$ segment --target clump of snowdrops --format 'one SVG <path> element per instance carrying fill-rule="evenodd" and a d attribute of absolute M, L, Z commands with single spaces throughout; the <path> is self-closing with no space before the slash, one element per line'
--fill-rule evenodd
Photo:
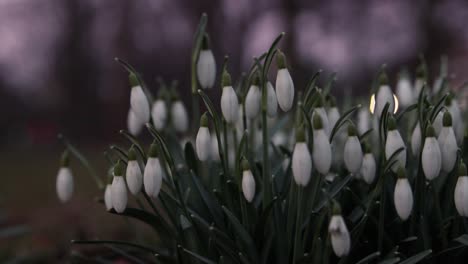
<path fill-rule="evenodd" d="M 445 62 L 433 85 L 429 85 L 428 71 L 422 58 L 413 82 L 407 72 L 397 76 L 394 88 L 383 67 L 377 74 L 367 99 L 356 105 L 357 98 L 348 100 L 339 106 L 331 91 L 336 77 L 333 73 L 322 85 L 317 71 L 303 89 L 296 87 L 290 73 L 286 55 L 277 48 L 283 33 L 274 40 L 269 50 L 254 59 L 251 69 L 236 81 L 230 76 L 228 59 L 218 68 L 210 46 L 204 14 L 196 32 L 192 57 L 192 88 L 178 90 L 161 85 L 155 99 L 140 75 L 127 62 L 117 59 L 129 72 L 130 92 L 130 108 L 128 116 L 128 131 L 119 131 L 129 142 L 128 150 L 113 144 L 107 151 L 109 163 L 108 182 L 104 182 L 88 160 L 71 144 L 62 137 L 66 147 L 57 179 L 57 195 L 63 203 L 72 198 L 73 179 L 69 164 L 71 156 L 89 169 L 102 193 L 103 208 L 118 217 L 132 218 L 145 223 L 154 230 L 153 239 L 125 241 L 101 240 L 71 241 L 77 244 L 108 244 L 131 250 L 131 258 L 160 263 L 377 263 L 415 263 L 420 261 L 461 260 L 468 244 L 468 177 L 464 161 L 466 157 L 464 116 L 449 82 Z M 192 112 L 188 112 L 178 93 L 187 94 L 192 93 Z M 145 127 L 154 141 L 147 142 L 137 139 Z M 210 96 L 210 89 L 222 89 L 221 99 Z M 269 81 L 272 65 L 276 65 L 276 80 Z M 207 109 L 201 116 L 199 109 Z"/>

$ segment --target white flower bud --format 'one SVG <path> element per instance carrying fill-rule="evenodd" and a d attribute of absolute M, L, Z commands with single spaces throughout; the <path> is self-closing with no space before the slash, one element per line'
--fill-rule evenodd
<path fill-rule="evenodd" d="M 363 153 L 361 145 L 359 140 L 357 134 L 356 128 L 351 124 L 348 128 L 348 137 L 345 144 L 344 151 L 344 157 L 343 155 L 345 166 L 348 171 L 356 176 L 360 169 L 362 165 L 363 157 Z"/>
<path fill-rule="evenodd" d="M 199 57 L 197 63 L 197 77 L 200 85 L 203 89 L 212 88 L 214 84 L 216 77 L 216 64 L 215 59 L 211 50 L 209 49 L 202 49 L 201 51 L 200 49 Z"/>
<path fill-rule="evenodd" d="M 135 151 L 132 146 L 129 152 L 128 157 L 129 155 L 129 160 L 127 165 L 126 174 L 126 180 L 128 187 L 130 191 L 133 195 L 137 195 L 141 190 L 143 183 L 143 178 L 137 159 L 136 161 L 136 156 Z"/>
<path fill-rule="evenodd" d="M 164 176 L 164 171 L 160 163 L 159 158 L 154 155 L 151 155 L 155 157 L 150 156 L 147 161 L 145 168 L 144 175 L 144 183 L 145 191 L 146 193 L 154 198 L 158 197 L 161 188 L 162 180 Z"/>
<path fill-rule="evenodd" d="M 149 103 L 147 98 L 140 85 L 136 85 L 138 86 L 134 86 L 131 88 L 130 103 L 131 107 L 135 114 L 141 121 L 143 123 L 144 123 L 148 122 L 150 118 L 150 114 Z"/>
<path fill-rule="evenodd" d="M 456 99 L 451 99 L 451 101 L 448 107 L 449 111 L 452 115 L 453 127 L 457 142 L 458 146 L 461 146 L 463 142 L 465 130 L 464 120 L 462 116 L 460 108 L 458 103 Z"/>
<path fill-rule="evenodd" d="M 239 109 L 239 104 L 237 95 L 232 86 L 224 86 L 223 89 L 221 99 L 221 108 L 223 116 L 228 123 L 233 124 L 238 120 L 239 116 L 238 117 Z"/>
<path fill-rule="evenodd" d="M 112 201 L 112 184 L 107 184 L 105 189 L 104 196 L 104 200 L 107 212 L 108 211 L 109 211 L 113 208 Z"/>
<path fill-rule="evenodd" d="M 442 159 L 439 145 L 437 140 L 435 137 L 435 132 L 433 127 L 430 125 L 426 131 L 426 136 L 423 149 L 421 158 L 423 170 L 425 176 L 427 180 L 432 180 L 436 178 L 439 174 L 441 169 L 442 163 Z"/>
<path fill-rule="evenodd" d="M 158 99 L 154 102 L 151 113 L 152 119 L 154 126 L 157 131 L 161 131 L 166 125 L 168 115 L 165 101 L 161 99 Z"/>
<path fill-rule="evenodd" d="M 270 118 L 276 117 L 277 113 L 277 109 L 278 105 L 277 98 L 273 85 L 269 82 L 267 82 L 267 113 L 268 117 L 272 117 Z"/>
<path fill-rule="evenodd" d="M 419 122 L 418 122 L 415 127 L 412 133 L 411 140 L 411 146 L 413 155 L 416 156 L 419 154 L 421 145 L 421 136 L 422 138 L 421 132 L 421 128 Z"/>
<path fill-rule="evenodd" d="M 340 214 L 334 214 L 331 219 L 329 225 L 328 229 L 331 237 L 331 244 L 334 252 L 337 257 L 341 257 L 345 256 L 349 254 L 351 244 L 350 235 L 343 218 Z"/>
<path fill-rule="evenodd" d="M 376 96 L 376 106 L 375 104 L 376 109 L 374 113 L 376 113 L 379 118 L 381 117 L 384 107 L 388 102 L 389 104 L 388 112 L 393 114 L 395 106 L 394 97 L 391 89 L 389 85 L 381 85 L 378 90 Z"/>
<path fill-rule="evenodd" d="M 207 126 L 201 126 L 197 134 L 196 141 L 196 150 L 198 157 L 201 161 L 205 161 L 209 159 L 211 148 L 210 143 L 211 145 L 211 138 L 209 130 Z"/>
<path fill-rule="evenodd" d="M 324 108 L 322 107 L 319 107 L 315 108 L 313 113 L 312 114 L 311 120 L 313 121 L 314 115 L 317 114 L 319 115 L 322 121 L 323 129 L 325 131 L 326 135 L 330 135 L 331 130 L 330 127 L 328 117 L 326 112 Z"/>
<path fill-rule="evenodd" d="M 137 136 L 141 131 L 144 125 L 144 124 L 135 114 L 132 109 L 131 107 L 128 112 L 127 120 L 127 124 L 128 130 L 132 135 Z"/>
<path fill-rule="evenodd" d="M 456 208 L 459 214 L 464 217 L 468 217 L 468 178 L 465 164 L 462 163 L 459 167 L 458 175 L 459 175 L 456 185 L 454 193 L 454 199 Z"/>
<path fill-rule="evenodd" d="M 402 220 L 407 220 L 412 211 L 413 203 L 413 196 L 412 192 L 411 187 L 408 180 L 404 174 L 404 169 L 400 166 L 399 173 L 399 177 L 397 181 L 395 186 L 394 197 L 395 208 L 398 215 Z"/>
<path fill-rule="evenodd" d="M 304 187 L 309 183 L 311 175 L 312 167 L 312 159 L 306 143 L 305 144 L 304 131 L 298 131 L 296 138 L 297 141 L 294 148 L 292 159 L 292 170 L 294 179 L 297 184 Z"/>
<path fill-rule="evenodd" d="M 217 137 L 215 133 L 212 133 L 211 138 L 211 159 L 215 161 L 219 161 L 220 159 L 218 143 Z"/>
<path fill-rule="evenodd" d="M 261 101 L 261 93 L 259 87 L 256 85 L 251 85 L 248 91 L 247 95 L 245 99 L 245 103 L 246 117 L 250 119 L 253 119 L 257 117 L 259 113 L 260 109 Z"/>
<path fill-rule="evenodd" d="M 252 202 L 255 195 L 255 190 L 256 186 L 254 178 L 250 169 L 246 169 L 248 170 L 243 170 L 242 181 L 242 191 L 246 200 L 250 203 L 251 202 Z"/>
<path fill-rule="evenodd" d="M 408 107 L 409 106 L 414 102 L 414 98 L 412 86 L 410 80 L 405 75 L 398 80 L 396 94 L 398 98 L 399 102 L 400 105 L 404 108 Z"/>
<path fill-rule="evenodd" d="M 330 169 L 332 160 L 332 156 L 331 147 L 329 139 L 322 126 L 323 124 L 321 118 L 319 114 L 314 117 L 313 124 L 314 128 L 313 137 L 313 150 L 312 155 L 313 159 L 313 163 L 318 172 L 323 175 L 327 175 Z"/>
<path fill-rule="evenodd" d="M 406 160 L 407 158 L 406 147 L 401 136 L 399 132 L 396 128 L 396 122 L 394 118 L 390 116 L 388 126 L 387 139 L 385 145 L 385 154 L 387 161 L 399 148 L 404 148 L 396 157 L 397 162 L 393 165 L 391 169 L 396 173 L 399 167 L 406 168 Z"/>
<path fill-rule="evenodd" d="M 183 132 L 187 131 L 189 122 L 188 121 L 188 115 L 186 109 L 184 105 L 181 100 L 177 100 L 172 103 L 171 110 L 171 117 L 173 125 L 176 131 L 179 132 L 183 133 Z"/>
<path fill-rule="evenodd" d="M 374 181 L 376 174 L 376 162 L 373 154 L 369 152 L 364 155 L 362 165 L 360 172 L 363 179 L 367 184 L 372 184 Z"/>
<path fill-rule="evenodd" d="M 281 109 L 286 112 L 290 110 L 292 106 L 294 99 L 294 84 L 287 68 L 283 68 L 278 70 L 276 81 L 276 94 L 278 103 Z"/>
<path fill-rule="evenodd" d="M 453 170 L 457 159 L 457 154 L 458 148 L 455 134 L 451 125 L 451 118 L 449 113 L 445 113 L 444 118 L 444 124 L 438 137 L 438 141 L 441 153 L 442 159 L 442 170 L 447 173 Z"/>
<path fill-rule="evenodd" d="M 74 182 L 73 178 L 72 173 L 69 167 L 62 166 L 59 170 L 56 181 L 56 189 L 59 200 L 63 203 L 64 203 L 70 200 L 73 194 L 74 188 Z"/>
<path fill-rule="evenodd" d="M 128 199 L 127 195 L 127 191 L 124 177 L 123 176 L 124 171 L 124 167 L 120 160 L 119 160 L 116 165 L 115 164 L 113 175 L 114 173 L 111 189 L 112 206 L 115 210 L 117 213 L 121 213 L 125 210 L 127 203 Z"/>

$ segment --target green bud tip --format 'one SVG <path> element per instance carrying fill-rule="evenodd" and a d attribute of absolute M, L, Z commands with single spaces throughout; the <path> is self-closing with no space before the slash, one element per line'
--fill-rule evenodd
<path fill-rule="evenodd" d="M 370 144 L 367 142 L 365 142 L 364 145 L 364 152 L 367 153 L 372 153 L 372 150 Z"/>
<path fill-rule="evenodd" d="M 382 85 L 388 85 L 389 82 L 388 77 L 385 71 L 382 71 L 379 76 L 379 84 Z"/>
<path fill-rule="evenodd" d="M 462 161 L 461 161 L 458 168 L 458 175 L 461 176 L 468 176 L 467 171 L 467 169 L 465 163 Z"/>
<path fill-rule="evenodd" d="M 134 74 L 133 72 L 129 74 L 129 80 L 131 87 L 134 87 L 139 86 L 139 82 L 137 77 L 136 74 Z"/>
<path fill-rule="evenodd" d="M 434 127 L 432 125 L 428 125 L 426 129 L 426 137 L 435 137 L 435 133 L 436 135 Z"/>
<path fill-rule="evenodd" d="M 222 84 L 221 82 L 222 87 L 231 86 L 231 76 L 227 71 L 226 69 L 225 69 L 222 74 Z"/>
<path fill-rule="evenodd" d="M 357 136 L 357 130 L 354 124 L 350 124 L 349 126 L 348 124 L 348 135 L 349 137 L 356 136 Z"/>
<path fill-rule="evenodd" d="M 323 125 L 321 116 L 319 115 L 317 111 L 314 111 L 313 118 L 313 128 L 316 130 L 323 129 Z"/>
<path fill-rule="evenodd" d="M 200 121 L 200 127 L 208 127 L 208 113 L 206 112 L 201 116 Z"/>
<path fill-rule="evenodd" d="M 278 69 L 282 69 L 286 68 L 286 59 L 284 53 L 282 51 L 278 49 L 277 52 L 276 58 L 277 60 L 277 65 Z"/>
<path fill-rule="evenodd" d="M 120 160 L 118 160 L 118 161 L 114 167 L 114 176 L 123 176 L 124 170 L 124 165 L 122 161 Z"/>
<path fill-rule="evenodd" d="M 152 158 L 156 158 L 158 156 L 157 151 L 157 146 L 156 142 L 154 142 L 150 145 L 149 149 L 148 154 L 148 156 Z"/>
<path fill-rule="evenodd" d="M 136 151 L 134 145 L 132 145 L 129 150 L 128 153 L 128 159 L 129 161 L 133 161 L 136 160 Z"/>
<path fill-rule="evenodd" d="M 305 133 L 304 128 L 305 127 L 301 126 L 296 129 L 296 142 L 305 142 Z"/>
<path fill-rule="evenodd" d="M 208 34 L 205 33 L 202 40 L 201 47 L 202 50 L 209 50 L 209 39 Z"/>
<path fill-rule="evenodd" d="M 397 171 L 397 175 L 399 179 L 403 179 L 406 178 L 406 171 L 404 167 L 400 166 Z"/>
<path fill-rule="evenodd" d="M 448 95 L 445 100 L 445 106 L 451 106 L 452 104 L 452 99 L 453 99 L 451 95 Z"/>
<path fill-rule="evenodd" d="M 64 167 L 69 167 L 70 161 L 69 153 L 68 150 L 64 150 L 61 156 L 60 163 L 61 166 Z"/>
<path fill-rule="evenodd" d="M 255 73 L 252 80 L 252 85 L 259 86 L 260 82 L 260 79 L 259 74 L 260 73 L 256 72 Z"/>
<path fill-rule="evenodd" d="M 242 172 L 243 171 L 245 171 L 250 169 L 249 163 L 245 157 L 243 157 L 241 163 Z"/>
<path fill-rule="evenodd" d="M 446 127 L 451 127 L 452 125 L 452 119 L 451 115 L 449 111 L 445 111 L 444 115 L 443 116 L 443 126 Z"/>
<path fill-rule="evenodd" d="M 335 200 L 333 200 L 332 205 L 332 215 L 341 215 L 342 213 L 341 207 L 339 203 Z"/>
<path fill-rule="evenodd" d="M 397 129 L 397 124 L 395 119 L 391 114 L 388 118 L 387 125 L 389 131 L 392 131 Z"/>

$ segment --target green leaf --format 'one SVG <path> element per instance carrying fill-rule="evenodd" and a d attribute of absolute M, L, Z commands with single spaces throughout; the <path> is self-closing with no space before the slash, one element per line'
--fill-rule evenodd
<path fill-rule="evenodd" d="M 328 79 L 328 80 L 324 88 L 324 93 L 323 91 L 324 96 L 325 96 L 330 93 L 331 88 L 333 84 L 337 79 L 336 77 L 337 73 L 335 72 L 333 72 Z"/>
<path fill-rule="evenodd" d="M 189 169 L 197 173 L 199 172 L 198 167 L 197 155 L 196 155 L 195 151 L 191 142 L 187 142 L 185 145 L 184 151 L 185 157 L 186 162 Z"/>
<path fill-rule="evenodd" d="M 203 13 L 200 19 L 200 21 L 195 34 L 193 47 L 191 61 L 191 87 L 192 93 L 194 96 L 197 92 L 198 86 L 198 82 L 197 78 L 196 69 L 197 62 L 202 44 L 203 39 L 205 32 L 207 21 L 207 17 L 206 13 Z"/>
<path fill-rule="evenodd" d="M 425 258 L 432 253 L 432 250 L 430 249 L 421 252 L 399 263 L 402 264 L 414 264 L 419 262 Z"/>
<path fill-rule="evenodd" d="M 380 252 L 378 251 L 376 252 L 375 252 L 369 255 L 362 259 L 358 262 L 356 263 L 359 264 L 363 264 L 368 263 L 373 260 L 374 260 L 380 256 Z"/>
<path fill-rule="evenodd" d="M 328 192 L 328 195 L 323 196 L 322 198 L 314 208 L 313 212 L 311 213 L 317 213 L 328 203 L 329 199 L 329 198 L 333 198 L 349 183 L 352 178 L 352 174 L 350 174 L 347 176 L 342 180 L 333 185 Z"/>
<path fill-rule="evenodd" d="M 361 107 L 361 104 L 358 104 L 349 110 L 344 113 L 337 121 L 331 132 L 330 137 L 330 142 L 332 142 L 335 135 L 339 130 L 345 123 L 349 116 Z"/>
<path fill-rule="evenodd" d="M 439 113 L 444 107 L 444 103 L 448 95 L 449 94 L 445 94 L 434 106 L 434 107 L 429 117 L 431 118 L 429 120 L 432 124 Z"/>
<path fill-rule="evenodd" d="M 127 62 L 120 58 L 117 58 L 116 56 L 115 60 L 120 64 L 130 73 L 134 74 L 137 78 L 137 80 L 145 94 L 148 100 L 149 105 L 152 105 L 152 103 L 154 100 L 152 95 L 147 86 L 143 80 L 140 74 L 136 71 L 134 67 L 132 66 Z"/>
<path fill-rule="evenodd" d="M 386 161 L 383 172 L 384 174 L 390 170 L 395 163 L 398 162 L 397 157 L 401 152 L 405 150 L 405 147 L 402 147 L 398 149 L 389 157 L 390 158 Z"/>
<path fill-rule="evenodd" d="M 285 33 L 283 32 L 277 36 L 270 47 L 265 58 L 264 66 L 262 71 L 263 79 L 266 79 L 270 67 L 274 56 L 277 50 L 276 49 L 279 43 L 279 42 L 284 35 Z"/>
<path fill-rule="evenodd" d="M 417 109 L 418 108 L 418 104 L 413 104 L 409 106 L 397 115 L 396 120 L 397 122 L 401 120 L 404 116 L 406 114 L 412 111 Z"/>
<path fill-rule="evenodd" d="M 466 246 L 468 246 L 468 234 L 464 234 L 460 236 L 453 240 L 456 241 Z"/>
<path fill-rule="evenodd" d="M 397 263 L 401 260 L 400 259 L 399 257 L 391 257 L 393 258 L 389 258 L 379 262 L 379 264 L 392 264 Z"/>
<path fill-rule="evenodd" d="M 120 130 L 120 134 L 121 134 L 126 138 L 133 144 L 135 145 L 140 154 L 142 158 L 146 161 L 146 156 L 145 152 L 141 146 L 141 145 L 135 137 L 124 130 Z"/>
<path fill-rule="evenodd" d="M 194 252 L 182 247 L 182 250 L 187 253 L 187 254 L 200 261 L 203 263 L 210 264 L 216 264 L 216 262 L 206 257 L 204 257 Z"/>

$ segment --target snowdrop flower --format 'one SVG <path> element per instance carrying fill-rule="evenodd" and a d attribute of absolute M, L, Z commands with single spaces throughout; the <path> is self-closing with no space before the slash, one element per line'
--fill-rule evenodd
<path fill-rule="evenodd" d="M 399 167 L 398 172 L 398 179 L 395 186 L 394 197 L 394 202 L 396 211 L 401 220 L 407 220 L 412 211 L 413 203 L 413 196 L 412 192 L 411 187 L 407 178 L 406 177 L 406 172 L 403 167 Z"/>
<path fill-rule="evenodd" d="M 362 165 L 363 158 L 363 154 L 361 145 L 359 140 L 357 136 L 357 132 L 355 127 L 352 123 L 348 127 L 348 137 L 345 144 L 344 151 L 344 161 L 346 169 L 351 173 L 355 175 L 358 173 Z"/>
<path fill-rule="evenodd" d="M 441 109 L 443 110 L 439 111 L 432 125 L 434 126 L 435 132 L 437 136 L 439 135 L 441 130 L 443 126 L 443 116 L 446 111 L 445 109 Z"/>
<path fill-rule="evenodd" d="M 166 102 L 162 99 L 157 99 L 152 106 L 151 115 L 154 126 L 157 131 L 161 131 L 166 125 L 168 115 L 167 111 Z"/>
<path fill-rule="evenodd" d="M 456 208 L 459 214 L 464 217 L 468 217 L 468 177 L 467 170 L 465 165 L 462 161 L 459 166 L 458 173 L 459 177 L 458 177 L 454 193 L 454 199 Z"/>
<path fill-rule="evenodd" d="M 376 93 L 375 105 L 375 109 L 374 114 L 376 114 L 379 119 L 382 115 L 383 109 L 388 102 L 389 106 L 388 111 L 389 113 L 393 113 L 395 108 L 395 103 L 393 93 L 388 83 L 388 78 L 385 72 L 382 72 L 379 77 L 379 81 L 380 85 Z"/>
<path fill-rule="evenodd" d="M 294 179 L 296 183 L 300 186 L 305 187 L 309 183 L 311 175 L 312 167 L 312 159 L 307 145 L 305 141 L 305 135 L 304 128 L 302 127 L 296 130 L 296 143 L 294 147 L 292 158 L 292 170 Z"/>
<path fill-rule="evenodd" d="M 328 117 L 323 105 L 323 100 L 320 95 L 318 101 L 311 118 L 313 123 L 314 117 L 315 115 L 319 115 L 321 119 L 323 129 L 327 135 L 330 135 L 330 127 Z"/>
<path fill-rule="evenodd" d="M 104 200 L 105 206 L 107 211 L 109 211 L 113 208 L 112 201 L 112 184 L 110 183 L 108 184 L 107 184 L 105 189 L 104 196 Z"/>
<path fill-rule="evenodd" d="M 452 120 L 450 112 L 445 112 L 443 118 L 443 126 L 440 133 L 438 137 L 438 141 L 441 153 L 442 159 L 442 171 L 447 172 L 447 173 L 453 170 L 455 163 L 457 159 L 457 152 L 458 148 L 455 134 L 452 127 Z"/>
<path fill-rule="evenodd" d="M 333 214 L 330 221 L 328 229 L 329 233 L 331 237 L 331 241 L 332 247 L 334 252 L 337 257 L 341 257 L 345 256 L 349 254 L 351 244 L 350 235 L 343 218 L 341 214 L 341 209 L 339 205 L 334 201 L 333 210 Z"/>
<path fill-rule="evenodd" d="M 189 124 L 187 111 L 182 101 L 176 96 L 175 96 L 172 103 L 171 108 L 171 119 L 174 129 L 178 132 L 182 133 L 187 131 L 188 127 Z"/>
<path fill-rule="evenodd" d="M 463 142 L 465 130 L 464 122 L 458 102 L 453 98 L 449 95 L 446 100 L 445 104 L 451 114 L 453 127 L 457 142 L 458 146 L 460 146 Z"/>
<path fill-rule="evenodd" d="M 422 135 L 421 134 L 421 130 L 420 123 L 418 122 L 415 127 L 412 133 L 411 140 L 411 146 L 413 155 L 416 156 L 419 154 L 421 145 L 421 139 Z"/>
<path fill-rule="evenodd" d="M 319 114 L 315 114 L 313 118 L 313 126 L 314 130 L 313 135 L 313 150 L 312 155 L 313 159 L 313 163 L 319 173 L 323 175 L 327 175 L 330 169 L 332 160 L 332 156 L 330 143 L 327 135 L 324 130 L 323 126 L 322 119 Z"/>
<path fill-rule="evenodd" d="M 204 89 L 212 88 L 214 84 L 216 76 L 216 64 L 215 59 L 212 52 L 209 48 L 209 43 L 207 34 L 202 39 L 202 44 L 197 63 L 196 68 L 197 66 L 197 76 L 200 86 Z"/>
<path fill-rule="evenodd" d="M 142 87 L 141 87 L 135 74 L 131 73 L 129 76 L 130 83 L 132 87 L 131 89 L 130 100 L 130 105 L 135 114 L 140 120 L 142 123 L 146 123 L 149 121 L 150 117 L 150 112 L 148 99 L 143 91 Z"/>
<path fill-rule="evenodd" d="M 239 106 L 238 98 L 236 93 L 231 85 L 231 76 L 225 69 L 222 76 L 222 87 L 221 104 L 221 108 L 223 116 L 227 123 L 234 124 L 237 120 L 239 118 L 238 114 Z"/>
<path fill-rule="evenodd" d="M 251 202 L 252 202 L 255 195 L 255 189 L 256 187 L 254 178 L 249 166 L 247 159 L 243 159 L 242 162 L 242 171 L 243 169 L 242 178 L 242 191 L 246 200 L 250 203 Z"/>
<path fill-rule="evenodd" d="M 211 159 L 215 161 L 219 161 L 220 160 L 219 149 L 218 142 L 217 138 L 216 133 L 211 133 L 211 154 Z"/>
<path fill-rule="evenodd" d="M 70 200 L 73 194 L 74 188 L 74 182 L 72 173 L 69 167 L 69 156 L 68 151 L 64 151 L 61 158 L 61 166 L 58 172 L 57 178 L 56 181 L 56 187 L 57 195 L 59 199 L 62 203 L 64 203 Z"/>
<path fill-rule="evenodd" d="M 144 184 L 145 192 L 153 198 L 157 198 L 159 194 L 161 188 L 162 180 L 165 177 L 164 172 L 157 154 L 157 145 L 153 142 L 150 146 L 148 153 L 148 159 L 145 167 L 144 174 Z"/>
<path fill-rule="evenodd" d="M 406 72 L 402 72 L 399 79 L 397 83 L 397 87 L 396 94 L 398 98 L 399 102 L 400 105 L 404 108 L 408 107 L 409 106 L 414 102 L 414 98 L 412 86 L 407 73 Z"/>
<path fill-rule="evenodd" d="M 365 133 L 367 131 L 371 128 L 371 118 L 370 114 L 369 109 L 363 107 L 358 110 L 357 124 L 358 132 L 361 134 Z"/>
<path fill-rule="evenodd" d="M 294 99 L 294 84 L 291 77 L 289 72 L 286 66 L 286 61 L 284 53 L 278 50 L 277 55 L 277 63 L 278 69 L 276 81 L 276 90 L 277 100 L 279 105 L 282 110 L 286 112 L 290 110 L 292 106 Z"/>
<path fill-rule="evenodd" d="M 365 153 L 363 159 L 362 166 L 360 172 L 363 179 L 367 184 L 372 184 L 374 181 L 376 174 L 376 162 L 373 154 L 372 154 L 370 146 L 367 143 L 365 146 Z"/>
<path fill-rule="evenodd" d="M 268 80 L 267 85 L 267 113 L 268 117 L 272 118 L 276 117 L 277 113 L 278 104 L 276 95 L 275 90 L 272 84 Z"/>
<path fill-rule="evenodd" d="M 387 161 L 398 149 L 403 148 L 403 149 L 396 157 L 397 162 L 392 166 L 392 170 L 396 173 L 399 167 L 405 168 L 407 156 L 406 149 L 405 145 L 401 136 L 397 128 L 396 121 L 393 116 L 389 116 L 388 121 L 388 128 L 387 137 L 385 145 L 385 154 Z"/>
<path fill-rule="evenodd" d="M 198 157 L 201 161 L 205 161 L 208 160 L 210 154 L 211 148 L 210 143 L 211 145 L 211 138 L 208 126 L 208 118 L 207 113 L 204 113 L 201 118 L 200 122 L 200 126 L 196 139 L 196 150 Z"/>
<path fill-rule="evenodd" d="M 138 162 L 136 158 L 136 152 L 134 146 L 132 146 L 128 152 L 128 162 L 126 172 L 126 180 L 128 187 L 130 191 L 133 195 L 137 195 L 140 191 L 142 187 L 143 183 L 143 178 Z"/>
<path fill-rule="evenodd" d="M 114 169 L 114 175 L 111 189 L 112 207 L 114 208 L 117 213 L 121 213 L 125 210 L 127 203 L 128 198 L 127 195 L 127 191 L 124 177 L 123 176 L 124 170 L 124 166 L 120 160 L 119 160 L 115 166 Z"/>
<path fill-rule="evenodd" d="M 136 115 L 132 109 L 131 107 L 128 112 L 127 119 L 127 124 L 128 130 L 132 135 L 137 136 L 141 131 L 144 125 L 144 124 Z"/>
<path fill-rule="evenodd" d="M 425 175 L 427 180 L 432 180 L 436 178 L 439 174 L 441 169 L 442 164 L 442 160 L 440 148 L 437 140 L 435 134 L 434 128 L 430 124 L 426 130 L 426 136 L 422 153 L 422 163 L 423 171 Z"/>
<path fill-rule="evenodd" d="M 259 78 L 258 73 L 256 73 L 254 78 L 252 84 L 249 89 L 245 99 L 245 109 L 247 118 L 252 119 L 256 118 L 258 115 L 260 110 L 261 100 L 261 93 L 259 87 L 260 82 Z"/>
<path fill-rule="evenodd" d="M 330 107 L 327 112 L 327 115 L 329 123 L 329 132 L 331 132 L 334 127 L 335 127 L 336 123 L 340 117 L 340 114 L 338 109 L 336 105 L 336 101 L 334 97 L 331 97 L 330 102 Z"/>

